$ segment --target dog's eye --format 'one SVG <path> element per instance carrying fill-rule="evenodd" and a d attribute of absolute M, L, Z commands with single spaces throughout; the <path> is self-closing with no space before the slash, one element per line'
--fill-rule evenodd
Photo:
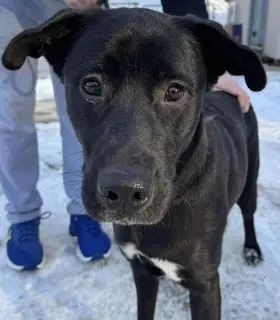
<path fill-rule="evenodd" d="M 175 85 L 170 86 L 167 91 L 165 95 L 164 100 L 168 102 L 175 102 L 181 100 L 183 97 L 185 92 L 183 87 L 177 84 L 173 84 Z"/>
<path fill-rule="evenodd" d="M 84 93 L 90 96 L 96 96 L 98 97 L 102 95 L 102 87 L 99 79 L 98 79 L 94 77 L 87 77 L 89 78 L 85 78 L 82 82 L 81 87 Z"/>

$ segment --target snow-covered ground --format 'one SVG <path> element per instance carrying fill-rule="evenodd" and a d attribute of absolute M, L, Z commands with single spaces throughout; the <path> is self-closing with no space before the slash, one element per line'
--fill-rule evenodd
<path fill-rule="evenodd" d="M 136 319 L 136 297 L 129 266 L 115 246 L 109 260 L 85 265 L 79 262 L 74 253 L 75 247 L 67 232 L 69 218 L 65 208 L 67 200 L 63 190 L 61 158 L 61 144 L 59 134 L 59 125 L 55 123 L 45 125 L 37 124 L 40 149 L 41 178 L 38 185 L 45 203 L 44 209 L 53 213 L 49 219 L 42 221 L 41 235 L 47 257 L 47 263 L 41 271 L 34 273 L 16 273 L 8 269 L 4 260 L 4 244 L 0 244 L 0 319 L 25 320 L 127 320 Z M 230 214 L 223 249 L 223 261 L 220 268 L 223 302 L 223 320 L 280 320 L 280 73 L 270 72 L 268 87 L 262 93 L 250 93 L 259 119 L 261 146 L 261 167 L 259 181 L 259 203 L 256 220 L 259 241 L 266 259 L 263 264 L 255 268 L 247 267 L 242 259 L 243 231 L 241 214 L 235 207 Z M 160 290 L 156 319 L 165 320 L 191 319 L 187 292 L 171 281 L 163 281 Z M 37 91 L 38 99 L 49 99 L 53 97 L 50 80 L 46 79 L 38 82 Z M 0 214 L 0 239 L 5 237 L 8 224 L 3 214 Z M 0 212 L 4 211 L 5 199 L 0 189 Z M 107 225 L 106 229 L 112 234 L 111 226 Z M 221 0 L 216 0 L 217 5 L 222 5 Z M 243 85 L 243 79 L 235 78 Z"/>

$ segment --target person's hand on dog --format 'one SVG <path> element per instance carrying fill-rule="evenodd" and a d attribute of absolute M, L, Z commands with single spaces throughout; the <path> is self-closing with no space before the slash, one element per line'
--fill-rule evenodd
<path fill-rule="evenodd" d="M 69 7 L 76 9 L 85 9 L 95 5 L 98 5 L 99 0 L 64 0 Z"/>
<path fill-rule="evenodd" d="M 228 75 L 224 75 L 219 78 L 217 83 L 216 84 L 213 88 L 214 91 L 224 91 L 237 97 L 238 100 L 242 111 L 244 113 L 248 112 L 250 105 L 250 98 L 248 94 L 243 88 L 239 86 L 240 85 L 229 76 Z"/>

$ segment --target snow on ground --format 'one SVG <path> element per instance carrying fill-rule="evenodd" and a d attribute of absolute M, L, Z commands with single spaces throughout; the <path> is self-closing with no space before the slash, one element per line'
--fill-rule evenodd
<path fill-rule="evenodd" d="M 48 78 L 40 79 L 38 80 L 36 88 L 36 96 L 38 101 L 48 100 L 52 100 L 54 97 L 54 93 L 51 79 L 49 76 Z"/>
<path fill-rule="evenodd" d="M 37 125 L 40 150 L 41 177 L 38 185 L 45 203 L 44 209 L 53 213 L 49 219 L 42 221 L 41 235 L 47 257 L 47 263 L 41 271 L 34 273 L 15 273 L 7 268 L 4 259 L 4 244 L 0 245 L 0 319 L 27 320 L 128 320 L 136 318 L 136 308 L 135 291 L 129 266 L 115 246 L 111 258 L 105 261 L 83 265 L 79 262 L 74 253 L 75 247 L 67 232 L 69 218 L 65 208 L 67 200 L 63 190 L 61 160 L 61 147 L 58 123 L 53 123 L 46 125 Z M 265 257 L 264 264 L 256 268 L 251 268 L 245 265 L 241 256 L 243 241 L 243 230 L 241 214 L 237 208 L 233 209 L 228 222 L 228 226 L 224 240 L 223 261 L 220 268 L 223 303 L 223 320 L 280 320 L 280 188 L 280 73 L 269 73 L 269 84 L 262 93 L 250 93 L 259 119 L 261 146 L 261 165 L 259 181 L 259 204 L 256 216 L 256 224 L 259 241 Z M 171 281 L 163 281 L 161 285 L 156 319 L 169 320 L 191 319 L 187 292 Z M 52 99 L 53 95 L 50 79 L 43 79 L 38 82 L 37 95 L 38 100 Z M 5 216 L 0 214 L 0 239 L 4 237 L 8 226 Z M 225 18 L 224 8 L 221 0 L 213 0 L 216 4 L 221 18 Z M 0 190 L 0 212 L 4 210 L 5 199 Z M 112 234 L 111 226 L 105 228 Z M 243 86 L 244 80 L 237 78 Z"/>

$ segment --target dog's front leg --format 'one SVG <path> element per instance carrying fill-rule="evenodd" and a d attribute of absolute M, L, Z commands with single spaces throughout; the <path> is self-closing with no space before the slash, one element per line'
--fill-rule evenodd
<path fill-rule="evenodd" d="M 207 281 L 203 285 L 203 290 L 198 292 L 199 291 L 190 291 L 190 300 L 191 308 L 192 320 L 221 320 L 221 295 L 220 291 L 219 274 Z"/>
<path fill-rule="evenodd" d="M 138 320 L 153 320 L 155 311 L 157 295 L 158 291 L 159 283 L 159 279 L 156 277 L 151 275 L 145 267 L 145 266 L 136 261 L 132 261 L 131 263 L 135 285 L 136 286 L 137 298 L 138 316 Z"/>

